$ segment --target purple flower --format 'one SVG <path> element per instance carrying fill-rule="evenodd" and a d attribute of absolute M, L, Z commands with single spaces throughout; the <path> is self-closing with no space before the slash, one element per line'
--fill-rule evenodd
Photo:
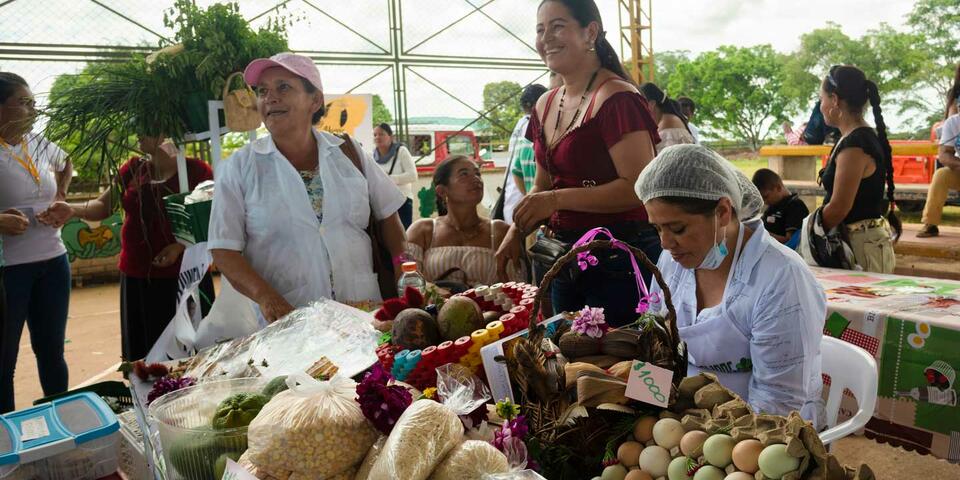
<path fill-rule="evenodd" d="M 571 330 L 580 335 L 585 335 L 594 338 L 600 338 L 605 334 L 609 327 L 605 321 L 604 308 L 596 308 L 587 306 L 577 313 L 572 325 Z"/>
<path fill-rule="evenodd" d="M 394 385 L 388 386 L 391 377 L 378 363 L 373 368 L 357 386 L 357 400 L 364 415 L 374 426 L 379 431 L 388 435 L 401 415 L 412 402 L 412 396 L 410 392 L 401 386 Z"/>
<path fill-rule="evenodd" d="M 186 387 L 195 385 L 196 383 L 195 379 L 188 377 L 174 377 L 168 375 L 156 380 L 151 390 L 148 394 L 147 401 L 148 405 L 158 398 L 166 394 Z"/>

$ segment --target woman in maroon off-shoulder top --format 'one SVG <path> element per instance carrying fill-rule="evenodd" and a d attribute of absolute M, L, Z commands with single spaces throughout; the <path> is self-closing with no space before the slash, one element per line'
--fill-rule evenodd
<path fill-rule="evenodd" d="M 544 0 L 538 9 L 536 46 L 547 67 L 563 78 L 563 85 L 542 96 L 531 119 L 527 137 L 534 142 L 537 164 L 534 189 L 517 205 L 512 226 L 497 253 L 501 272 L 508 262 L 520 258 L 522 238 L 548 220 L 549 235 L 572 244 L 593 227 L 606 227 L 619 239 L 643 250 L 655 263 L 661 251 L 658 235 L 647 222 L 646 212 L 632 188 L 641 171 L 655 157 L 654 145 L 659 141 L 657 126 L 637 88 L 625 73 L 613 48 L 605 38 L 598 9 L 593 1 Z M 585 271 L 569 268 L 552 283 L 552 300 L 556 311 L 576 310 L 585 305 L 605 308 L 608 323 L 620 325 L 637 320 L 638 293 L 630 262 L 624 252 L 594 252 L 600 264 Z M 643 272 L 648 282 L 650 273 Z"/>

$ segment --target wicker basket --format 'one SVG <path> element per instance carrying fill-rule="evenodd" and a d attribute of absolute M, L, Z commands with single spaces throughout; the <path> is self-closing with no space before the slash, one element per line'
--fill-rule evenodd
<path fill-rule="evenodd" d="M 644 329 L 633 328 L 641 353 L 639 359 L 673 371 L 673 387 L 669 401 L 671 405 L 676 402 L 680 382 L 687 374 L 687 351 L 680 339 L 671 294 L 660 272 L 641 250 L 620 242 L 605 240 L 594 240 L 586 244 L 574 248 L 558 260 L 544 277 L 530 315 L 530 334 L 528 339 L 516 343 L 512 352 L 513 364 L 510 370 L 511 379 L 519 391 L 519 404 L 530 425 L 530 435 L 536 445 L 531 451 L 544 453 L 544 447 L 561 445 L 577 454 L 564 462 L 562 478 L 578 478 L 575 473 L 568 477 L 567 472 L 583 472 L 597 455 L 603 455 L 604 441 L 624 421 L 622 413 L 590 408 L 587 417 L 572 418 L 571 412 L 576 411 L 576 394 L 562 386 L 555 395 L 545 399 L 543 382 L 538 373 L 527 374 L 532 371 L 529 365 L 543 362 L 534 369 L 564 379 L 563 369 L 550 363 L 551 352 L 544 351 L 551 346 L 544 341 L 545 329 L 538 322 L 543 296 L 554 278 L 583 252 L 600 249 L 628 249 L 644 268 L 652 272 L 662 290 L 663 303 L 667 306 L 666 318 L 655 317 Z M 546 464 L 554 459 L 542 459 Z M 554 334 L 558 339 L 563 331 Z"/>

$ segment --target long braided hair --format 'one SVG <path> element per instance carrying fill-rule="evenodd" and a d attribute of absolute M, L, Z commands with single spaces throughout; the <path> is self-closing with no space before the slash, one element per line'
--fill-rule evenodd
<path fill-rule="evenodd" d="M 902 232 L 902 225 L 895 211 L 895 193 L 894 170 L 892 160 L 892 148 L 889 142 L 887 128 L 882 114 L 881 99 L 877 85 L 866 77 L 863 71 L 856 67 L 848 65 L 838 65 L 832 67 L 828 75 L 823 81 L 823 88 L 825 92 L 835 95 L 846 103 L 851 112 L 862 114 L 867 103 L 871 105 L 877 134 L 882 150 L 888 204 L 887 219 L 895 233 L 895 239 L 899 239 Z"/>

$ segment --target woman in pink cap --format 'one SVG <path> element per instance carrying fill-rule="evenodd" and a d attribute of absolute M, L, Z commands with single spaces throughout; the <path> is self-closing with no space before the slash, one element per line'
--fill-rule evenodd
<path fill-rule="evenodd" d="M 271 136 L 260 138 L 239 150 L 218 167 L 208 242 L 215 263 L 236 289 L 257 303 L 264 319 L 271 322 L 323 296 L 345 302 L 378 301 L 382 299 L 373 267 L 371 243 L 366 232 L 372 212 L 379 223 L 392 258 L 402 259 L 405 236 L 397 212 L 406 198 L 374 161 L 351 139 L 361 161 L 362 173 L 342 150 L 343 138 L 312 128 L 324 114 L 325 107 L 319 70 L 309 57 L 282 52 L 270 58 L 253 60 L 247 67 L 243 77 L 258 93 L 258 109 Z"/>

